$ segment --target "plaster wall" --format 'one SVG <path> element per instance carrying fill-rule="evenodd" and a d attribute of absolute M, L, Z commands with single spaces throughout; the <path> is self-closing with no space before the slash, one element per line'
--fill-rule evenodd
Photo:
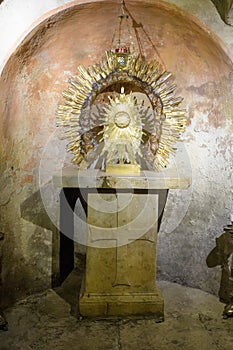
<path fill-rule="evenodd" d="M 69 77 L 75 74 L 78 64 L 90 65 L 95 63 L 110 46 L 118 12 L 116 1 L 95 1 L 91 3 L 76 1 L 39 19 L 40 15 L 66 1 L 39 1 L 23 1 L 27 24 L 37 19 L 37 26 L 26 35 L 20 32 L 26 30 L 15 2 L 5 0 L 0 7 L 0 18 L 15 17 L 15 31 L 12 26 L 0 27 L 1 36 L 8 31 L 11 44 L 22 35 L 24 39 L 19 47 L 12 49 L 0 79 L 0 98 L 1 180 L 0 185 L 1 231 L 5 233 L 3 249 L 2 300 L 6 304 L 29 293 L 50 287 L 52 273 L 57 271 L 55 251 L 56 241 L 56 218 L 58 214 L 58 192 L 46 184 L 52 173 L 68 161 L 64 143 L 59 142 L 55 133 L 55 111 Z M 167 69 L 174 73 L 179 95 L 183 96 L 190 120 L 182 142 L 178 147 L 178 155 L 171 161 L 178 166 L 184 164 L 192 178 L 192 187 L 186 191 L 170 191 L 158 245 L 158 269 L 161 277 L 216 293 L 219 285 L 219 269 L 209 270 L 205 264 L 205 258 L 214 245 L 215 237 L 220 234 L 232 211 L 232 161 L 233 145 L 232 130 L 232 74 L 233 30 L 221 22 L 219 15 L 211 1 L 144 1 L 126 2 L 136 19 L 143 24 Z M 226 41 L 226 47 L 210 29 L 187 13 L 182 12 L 181 7 L 202 19 Z M 151 59 L 157 55 L 144 35 L 143 42 L 147 58 Z M 5 41 L 5 55 L 10 45 Z M 42 202 L 46 203 L 46 208 L 51 216 L 47 215 Z"/>
<path fill-rule="evenodd" d="M 7 56 L 10 53 L 11 49 L 17 45 L 20 41 L 20 40 L 32 25 L 34 21 L 38 20 L 42 15 L 51 10 L 66 3 L 71 2 L 70 0 L 44 0 L 40 1 L 32 0 L 4 0 L 0 7 L 0 19 L 1 17 L 0 26 L 1 49 L 0 56 L 0 66 L 4 63 Z"/>

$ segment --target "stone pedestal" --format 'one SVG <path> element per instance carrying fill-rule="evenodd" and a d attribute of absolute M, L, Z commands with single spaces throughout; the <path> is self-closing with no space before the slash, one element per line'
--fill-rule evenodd
<path fill-rule="evenodd" d="M 161 203 L 161 197 L 165 198 L 168 188 L 187 188 L 190 184 L 190 178 L 177 176 L 176 172 L 169 171 L 157 172 L 143 172 L 137 176 L 115 175 L 93 170 L 79 171 L 70 169 L 64 169 L 62 177 L 55 177 L 55 182 L 62 187 L 75 187 L 88 189 L 88 197 L 87 217 L 88 227 L 86 265 L 86 274 L 79 300 L 79 308 L 82 316 L 112 316 L 135 315 L 153 315 L 158 321 L 162 321 L 164 317 L 164 304 L 162 296 L 156 284 L 156 246 L 158 226 L 158 219 L 162 214 L 165 203 Z"/>
<path fill-rule="evenodd" d="M 159 318 L 163 319 L 163 299 L 155 283 L 156 277 L 156 250 L 158 203 L 158 194 L 135 193 L 102 193 L 101 195 L 92 193 L 88 194 L 88 235 L 86 265 L 86 277 L 84 291 L 80 296 L 80 313 L 85 316 L 147 314 L 155 314 Z M 106 202 L 106 207 L 103 212 L 102 202 Z"/>

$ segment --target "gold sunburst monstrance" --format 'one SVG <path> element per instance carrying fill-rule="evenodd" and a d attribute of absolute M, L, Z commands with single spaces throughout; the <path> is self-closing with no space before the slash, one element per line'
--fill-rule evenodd
<path fill-rule="evenodd" d="M 137 170 L 137 163 L 136 158 L 137 154 L 141 156 L 140 145 L 142 141 L 142 120 L 140 111 L 132 94 L 125 95 L 123 86 L 119 97 L 115 96 L 115 98 L 110 98 L 110 103 L 105 105 L 103 115 L 104 119 L 103 130 L 100 132 L 103 136 L 104 146 L 101 155 L 106 154 L 106 168 L 113 167 L 114 164 L 132 164 Z"/>
<path fill-rule="evenodd" d="M 185 110 L 179 107 L 182 98 L 176 97 L 175 92 L 176 86 L 173 82 L 172 74 L 163 70 L 159 63 L 155 60 L 148 63 L 142 60 L 140 56 L 133 56 L 123 49 L 117 52 L 107 51 L 105 56 L 100 63 L 86 68 L 82 65 L 78 66 L 79 75 L 70 81 L 68 91 L 63 92 L 64 104 L 59 105 L 57 112 L 58 125 L 64 128 L 64 137 L 68 139 L 67 150 L 74 155 L 72 162 L 82 168 L 90 166 L 96 158 L 102 158 L 101 164 L 113 163 L 132 164 L 145 162 L 156 170 L 167 165 L 169 156 L 173 149 L 173 145 L 179 138 L 186 123 Z M 151 106 L 150 112 L 137 103 L 130 94 L 125 93 L 133 90 L 144 94 L 149 99 Z M 99 95 L 106 93 L 111 94 L 115 90 L 115 97 L 109 99 L 109 103 L 99 106 L 95 105 Z M 97 108 L 98 112 L 93 112 Z"/>

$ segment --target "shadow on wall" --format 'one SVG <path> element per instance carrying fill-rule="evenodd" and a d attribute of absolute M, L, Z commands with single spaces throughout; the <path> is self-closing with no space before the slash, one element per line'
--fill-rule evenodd
<path fill-rule="evenodd" d="M 36 225 L 46 229 L 52 231 L 52 286 L 59 295 L 71 305 L 71 313 L 74 315 L 78 315 L 77 302 L 85 266 L 85 255 L 81 254 L 77 257 L 74 250 L 74 207 L 79 197 L 86 213 L 87 209 L 86 202 L 80 194 L 79 189 L 63 189 L 60 193 L 60 232 L 51 220 L 45 209 L 41 195 L 41 191 L 49 191 L 50 183 L 48 183 L 39 190 L 34 193 L 21 204 L 20 209 L 22 218 Z M 78 266 L 74 270 L 74 262 L 75 258 L 80 260 Z"/>
<path fill-rule="evenodd" d="M 45 209 L 41 195 L 41 191 L 45 193 L 49 191 L 51 184 L 48 183 L 39 190 L 34 193 L 23 202 L 20 206 L 21 216 L 23 219 L 36 225 L 51 231 L 52 233 L 52 288 L 61 285 L 68 276 L 74 270 L 74 261 L 75 257 L 74 244 L 74 208 L 79 197 L 81 200 L 81 204 L 86 213 L 87 210 L 86 199 L 83 199 L 79 189 L 68 188 L 64 189 L 60 192 L 60 222 L 57 228 L 47 213 L 46 209 Z"/>
<path fill-rule="evenodd" d="M 59 242 L 60 242 L 58 229 L 53 223 L 45 210 L 41 196 L 40 190 L 38 190 L 29 197 L 20 205 L 21 217 L 25 220 L 48 230 L 52 231 L 52 286 L 58 286 L 60 281 L 59 264 Z M 46 191 L 46 188 L 49 187 L 49 183 L 43 186 L 43 191 Z"/>
<path fill-rule="evenodd" d="M 44 207 L 40 192 L 40 190 L 38 190 L 29 197 L 22 203 L 20 207 L 21 213 L 21 217 L 26 220 L 33 223 L 34 224 L 52 231 L 55 232 L 56 228 L 54 224 L 53 224 Z M 42 187 L 45 192 L 47 187 L 50 185 L 46 185 Z"/>

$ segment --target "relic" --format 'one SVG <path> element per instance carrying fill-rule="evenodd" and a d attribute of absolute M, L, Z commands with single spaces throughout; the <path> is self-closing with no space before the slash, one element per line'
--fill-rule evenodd
<path fill-rule="evenodd" d="M 216 247 L 212 250 L 208 256 L 206 261 L 208 267 L 214 267 L 220 265 L 222 270 L 221 283 L 220 281 L 219 297 L 220 301 L 226 304 L 223 313 L 224 318 L 233 317 L 233 221 L 229 226 L 224 227 L 224 231 L 220 237 L 216 238 Z"/>

